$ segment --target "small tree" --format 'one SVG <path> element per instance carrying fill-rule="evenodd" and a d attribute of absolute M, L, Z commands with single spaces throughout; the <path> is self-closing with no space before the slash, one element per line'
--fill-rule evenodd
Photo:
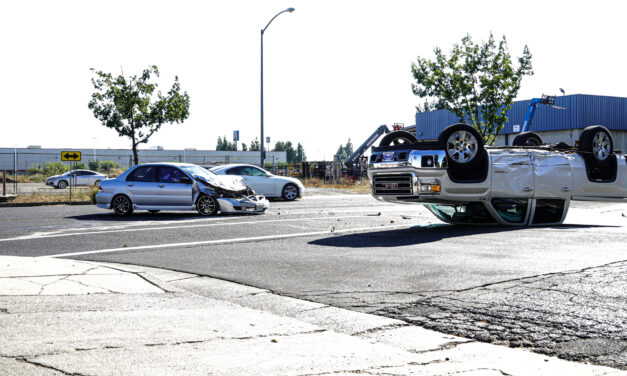
<path fill-rule="evenodd" d="M 138 145 L 148 142 L 149 138 L 166 123 L 182 123 L 189 115 L 190 98 L 186 91 L 182 95 L 177 76 L 166 96 L 162 95 L 161 91 L 157 91 L 158 84 L 149 82 L 152 75 L 159 77 L 159 72 L 157 66 L 151 66 L 143 71 L 141 77 L 134 76 L 127 78 L 121 75 L 114 78 L 110 73 L 90 69 L 97 76 L 91 80 L 95 90 L 88 105 L 94 115 L 105 126 L 116 130 L 120 136 L 130 137 L 132 144 L 132 149 L 134 164 L 139 164 L 137 149 Z"/>
<path fill-rule="evenodd" d="M 296 162 L 304 162 L 308 159 L 307 158 L 305 154 L 304 148 L 300 143 L 297 144 L 296 155 Z"/>
<path fill-rule="evenodd" d="M 261 151 L 261 148 L 260 143 L 256 137 L 255 139 L 251 141 L 250 146 L 250 151 Z"/>
<path fill-rule="evenodd" d="M 345 145 L 340 145 L 336 153 L 336 155 L 338 155 L 341 162 L 345 162 L 348 158 L 353 152 L 353 147 L 350 137 Z"/>
<path fill-rule="evenodd" d="M 415 107 L 418 112 L 446 109 L 457 116 L 460 122 L 467 122 L 476 128 L 488 145 L 493 144 L 507 119 L 506 113 L 510 108 L 520 88 L 522 77 L 526 75 L 532 75 L 531 55 L 527 47 L 524 47 L 522 57 L 518 58 L 518 67 L 515 66 L 509 53 L 505 35 L 497 46 L 491 33 L 488 42 L 476 45 L 468 34 L 463 38 L 461 45 L 455 44 L 448 58 L 439 47 L 434 49 L 435 57 L 434 61 L 418 57 L 417 63 L 410 66 L 416 82 L 412 85 L 414 94 L 425 99 L 424 105 Z"/>

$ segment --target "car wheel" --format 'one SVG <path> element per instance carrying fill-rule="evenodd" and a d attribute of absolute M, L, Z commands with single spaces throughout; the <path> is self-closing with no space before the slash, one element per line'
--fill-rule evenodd
<path fill-rule="evenodd" d="M 295 200 L 298 196 L 298 189 L 296 185 L 292 184 L 286 184 L 283 189 L 282 194 L 282 198 L 289 201 Z"/>
<path fill-rule="evenodd" d="M 65 189 L 66 188 L 68 184 L 65 180 L 60 180 L 62 181 L 59 181 L 57 186 L 61 189 Z"/>
<path fill-rule="evenodd" d="M 205 216 L 209 216 L 213 215 L 217 212 L 218 208 L 218 204 L 216 200 L 212 197 L 207 195 L 203 195 L 198 198 L 196 205 L 196 208 L 199 214 Z"/>
<path fill-rule="evenodd" d="M 412 134 L 406 131 L 395 131 L 385 135 L 378 146 L 388 146 L 392 145 L 395 146 L 404 145 L 408 145 L 417 142 L 417 138 Z"/>
<path fill-rule="evenodd" d="M 591 153 L 596 161 L 601 164 L 609 163 L 611 155 L 613 151 L 613 141 L 610 133 L 608 129 L 602 126 L 591 126 L 584 129 L 579 138 L 579 152 Z"/>
<path fill-rule="evenodd" d="M 466 124 L 454 124 L 444 129 L 440 134 L 438 138 L 439 142 L 446 152 L 450 165 L 466 165 L 474 160 L 479 154 L 483 152 L 484 147 L 482 137 L 476 129 Z"/>
<path fill-rule="evenodd" d="M 512 143 L 513 146 L 539 146 L 543 144 L 542 140 L 541 140 L 540 136 L 533 132 L 524 132 L 517 135 L 514 139 Z"/>
<path fill-rule="evenodd" d="M 128 197 L 124 195 L 118 195 L 113 198 L 112 206 L 115 213 L 120 216 L 125 216 L 129 215 L 133 212 L 132 203 Z"/>
<path fill-rule="evenodd" d="M 153 214 L 155 214 L 161 211 L 159 210 L 149 210 L 147 211 Z"/>

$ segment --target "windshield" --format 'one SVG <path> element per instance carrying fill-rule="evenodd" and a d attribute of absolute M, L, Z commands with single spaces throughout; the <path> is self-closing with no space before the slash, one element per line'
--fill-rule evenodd
<path fill-rule="evenodd" d="M 446 222 L 469 224 L 493 224 L 495 221 L 481 202 L 471 202 L 466 204 L 452 205 L 448 205 L 434 204 L 429 206 L 434 214 Z"/>
<path fill-rule="evenodd" d="M 211 178 L 215 176 L 215 173 L 199 166 L 194 165 L 192 166 L 181 166 L 182 169 L 186 172 L 193 176 L 197 175 L 203 177 L 207 178 Z"/>

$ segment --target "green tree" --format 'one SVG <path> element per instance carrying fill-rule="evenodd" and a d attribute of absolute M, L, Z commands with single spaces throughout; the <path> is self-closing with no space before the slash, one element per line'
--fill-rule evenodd
<path fill-rule="evenodd" d="M 412 86 L 414 94 L 421 98 L 425 98 L 424 104 L 416 107 L 418 112 L 446 109 L 457 116 L 460 122 L 467 122 L 477 129 L 487 145 L 493 144 L 507 119 L 506 113 L 510 108 L 520 88 L 523 76 L 532 76 L 531 54 L 525 45 L 522 56 L 517 59 L 519 66 L 515 67 L 509 52 L 505 35 L 497 45 L 491 33 L 488 41 L 482 44 L 475 44 L 469 34 L 462 38 L 462 43 L 454 45 L 448 58 L 439 47 L 434 49 L 435 57 L 433 61 L 418 57 L 411 67 L 415 82 Z"/>
<path fill-rule="evenodd" d="M 271 150 L 273 151 L 285 151 L 286 155 L 287 163 L 292 163 L 297 162 L 297 153 L 293 146 L 291 141 L 284 142 L 282 141 L 279 141 L 275 143 L 275 148 Z"/>
<path fill-rule="evenodd" d="M 340 145 L 336 153 L 336 155 L 338 155 L 341 162 L 345 162 L 348 157 L 354 152 L 352 143 L 349 138 L 346 144 L 344 145 Z"/>
<path fill-rule="evenodd" d="M 250 146 L 250 151 L 261 151 L 261 148 L 260 143 L 256 137 L 255 139 L 251 141 Z"/>
<path fill-rule="evenodd" d="M 300 143 L 297 144 L 296 155 L 296 162 L 303 162 L 307 161 L 307 158 L 305 153 L 304 148 Z"/>
<path fill-rule="evenodd" d="M 248 151 L 248 149 L 247 144 L 243 143 L 241 144 L 242 146 L 242 151 Z"/>
<path fill-rule="evenodd" d="M 229 142 L 226 136 L 223 137 L 225 138 L 218 137 L 217 145 L 216 147 L 216 151 L 237 151 L 237 142 Z"/>
<path fill-rule="evenodd" d="M 122 75 L 115 77 L 111 74 L 100 71 L 91 70 L 95 76 L 91 79 L 95 90 L 87 107 L 92 110 L 95 117 L 105 126 L 116 130 L 120 136 L 129 137 L 132 142 L 132 148 L 134 163 L 139 164 L 137 149 L 140 144 L 147 143 L 150 137 L 166 123 L 182 123 L 189 115 L 190 98 L 186 91 L 182 95 L 177 76 L 167 95 L 163 95 L 161 91 L 157 91 L 158 84 L 149 82 L 152 75 L 159 77 L 158 67 L 153 65 L 142 72 L 141 76 L 132 76 L 127 78 Z"/>

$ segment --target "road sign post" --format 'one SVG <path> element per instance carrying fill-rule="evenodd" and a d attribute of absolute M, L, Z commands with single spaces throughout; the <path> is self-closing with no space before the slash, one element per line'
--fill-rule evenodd
<path fill-rule="evenodd" d="M 69 202 L 71 206 L 72 200 L 72 187 L 74 180 L 72 173 L 73 167 L 76 167 L 76 163 L 81 161 L 81 151 L 61 151 L 61 161 L 69 161 L 70 163 L 69 189 Z"/>

